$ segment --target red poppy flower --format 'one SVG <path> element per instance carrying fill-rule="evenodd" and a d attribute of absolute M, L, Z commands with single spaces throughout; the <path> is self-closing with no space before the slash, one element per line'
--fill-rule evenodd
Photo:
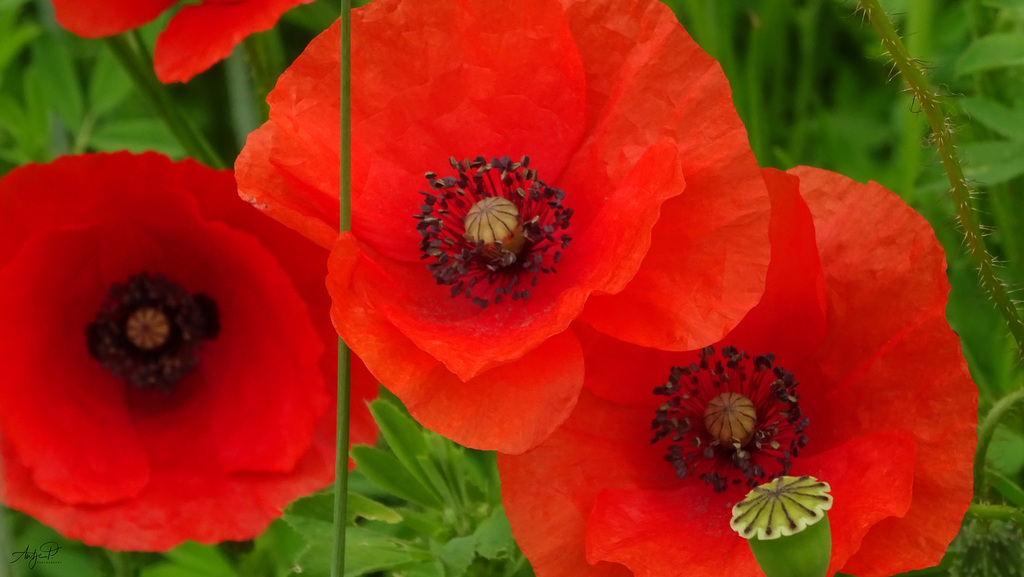
<path fill-rule="evenodd" d="M 352 13 L 353 229 L 337 238 L 339 34 L 337 25 L 318 37 L 285 73 L 270 96 L 270 121 L 251 135 L 236 164 L 241 196 L 332 251 L 329 280 L 336 329 L 382 383 L 396 393 L 421 423 L 467 446 L 520 453 L 539 442 L 570 413 L 582 385 L 583 361 L 577 337 L 567 327 L 575 319 L 641 344 L 685 350 L 720 339 L 761 296 L 768 257 L 768 198 L 721 70 L 687 35 L 668 8 L 652 0 L 515 0 L 496 11 L 492 1 L 377 0 Z"/>
<path fill-rule="evenodd" d="M 190 161 L 175 164 L 159 154 L 120 154 L 64 157 L 51 164 L 19 167 L 0 180 L 0 383 L 0 447 L 3 457 L 2 501 L 29 514 L 71 538 L 117 550 L 166 550 L 188 539 L 205 543 L 252 538 L 263 530 L 290 500 L 329 484 L 334 474 L 334 413 L 331 408 L 336 368 L 336 338 L 327 318 L 329 298 L 323 285 L 325 251 L 238 201 L 231 171 L 214 171 Z M 374 394 L 377 386 L 363 366 L 356 363 L 353 442 L 371 441 L 377 432 L 362 400 Z"/>
<path fill-rule="evenodd" d="M 790 175 L 766 170 L 772 202 L 773 255 L 763 299 L 731 333 L 709 350 L 679 353 L 639 347 L 579 327 L 588 370 L 586 388 L 574 413 L 547 441 L 525 455 L 499 457 L 504 502 L 516 539 L 540 576 L 721 575 L 736 577 L 761 575 L 746 542 L 729 528 L 731 505 L 743 498 L 749 486 L 784 473 L 814 476 L 831 484 L 835 504 L 829 513 L 833 543 L 830 571 L 865 576 L 889 575 L 936 564 L 957 531 L 971 498 L 977 398 L 955 335 L 944 318 L 948 290 L 943 252 L 926 221 L 878 184 L 861 185 L 828 171 L 799 167 Z"/>
<path fill-rule="evenodd" d="M 154 53 L 154 66 L 157 77 L 164 83 L 185 82 L 230 55 L 234 47 L 246 37 L 254 33 L 268 30 L 274 26 L 283 13 L 296 6 L 313 0 L 200 0 L 200 3 L 183 5 L 171 19 L 167 27 L 158 37 Z M 178 0 L 53 0 L 56 19 L 61 26 L 82 37 L 93 38 L 115 35 L 137 28 L 155 19 L 166 10 L 178 3 Z"/>

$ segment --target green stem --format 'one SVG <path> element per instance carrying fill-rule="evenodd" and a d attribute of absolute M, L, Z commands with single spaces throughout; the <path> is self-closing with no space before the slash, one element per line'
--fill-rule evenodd
<path fill-rule="evenodd" d="M 248 135 L 259 127 L 266 118 L 261 116 L 261 112 L 257 112 L 257 108 L 260 104 L 254 97 L 255 93 L 252 81 L 246 68 L 242 51 L 236 48 L 225 61 L 226 86 L 228 95 L 231 122 L 238 150 L 243 147 Z"/>
<path fill-rule="evenodd" d="M 334 487 L 335 501 L 333 523 L 334 540 L 331 573 L 332 577 L 342 577 L 345 565 L 345 534 L 347 515 L 350 389 L 350 351 L 342 339 L 338 340 L 338 383 L 336 461 L 336 475 Z M 339 171 L 340 181 L 339 204 L 339 230 L 343 233 L 351 229 L 351 36 L 351 0 L 341 0 L 340 31 L 340 145 Z"/>
<path fill-rule="evenodd" d="M 131 552 L 113 551 L 108 550 L 107 552 L 114 571 L 114 577 L 135 577 L 135 570 Z"/>
<path fill-rule="evenodd" d="M 978 269 L 982 286 L 988 293 L 1007 322 L 1009 329 L 1017 343 L 1019 357 L 1024 359 L 1024 326 L 1005 286 L 996 273 L 994 261 L 987 248 L 977 215 L 971 204 L 971 191 L 964 176 L 961 164 L 955 152 L 954 132 L 951 123 L 941 109 L 937 95 L 915 60 L 910 57 L 900 37 L 877 0 L 859 0 L 859 4 L 881 39 L 882 43 L 907 83 L 910 91 L 924 113 L 930 126 L 951 187 L 951 193 L 957 210 L 959 221 L 964 231 L 968 250 Z"/>
<path fill-rule="evenodd" d="M 967 514 L 977 518 L 993 520 L 1012 520 L 1016 522 L 1018 526 L 1024 528 L 1024 511 L 1007 505 L 970 504 Z"/>
<path fill-rule="evenodd" d="M 156 78 L 151 60 L 136 32 L 105 38 L 108 47 L 140 92 L 183 147 L 188 155 L 209 166 L 218 169 L 225 168 L 226 164 L 209 143 L 182 112 L 163 84 Z"/>
<path fill-rule="evenodd" d="M 1018 403 L 1024 401 L 1024 388 L 1004 397 L 993 405 L 979 427 L 978 434 L 978 442 L 975 455 L 973 470 L 975 487 L 975 492 L 984 486 L 985 462 L 987 451 L 993 437 L 996 427 L 1008 411 Z"/>
<path fill-rule="evenodd" d="M 258 104 L 262 121 L 267 120 L 269 113 L 269 106 L 266 102 L 266 97 L 274 87 L 280 74 L 275 73 L 276 68 L 273 57 L 271 43 L 273 39 L 269 36 L 273 31 L 251 35 L 243 41 L 243 46 L 250 69 L 252 77 L 254 97 Z"/>

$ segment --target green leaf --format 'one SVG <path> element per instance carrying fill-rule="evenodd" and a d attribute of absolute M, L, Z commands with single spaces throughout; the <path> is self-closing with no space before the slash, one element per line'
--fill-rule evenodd
<path fill-rule="evenodd" d="M 131 81 L 118 64 L 112 53 L 108 49 L 100 52 L 93 68 L 88 89 L 88 94 L 90 109 L 98 117 L 116 109 L 132 93 L 132 85 Z"/>
<path fill-rule="evenodd" d="M 212 546 L 206 546 L 193 542 L 187 542 L 165 553 L 166 560 L 143 568 L 139 572 L 140 577 L 233 577 L 235 572 L 233 567 L 220 550 Z"/>
<path fill-rule="evenodd" d="M 957 75 L 965 75 L 992 69 L 1024 65 L 1024 34 L 1014 33 L 1001 33 L 985 36 L 977 39 L 962 53 L 956 64 Z"/>
<path fill-rule="evenodd" d="M 1024 162 L 1019 162 L 1024 156 L 1024 141 L 1001 141 L 976 142 L 965 144 L 961 147 L 964 159 L 964 171 L 967 178 L 977 182 L 984 186 L 990 186 L 1006 182 L 1024 174 Z"/>
<path fill-rule="evenodd" d="M 34 39 L 38 37 L 41 31 L 39 27 L 33 23 L 18 24 L 11 30 L 2 30 L 3 34 L 0 37 L 0 72 L 6 69 L 10 62 L 24 50 Z"/>
<path fill-rule="evenodd" d="M 977 121 L 993 131 L 1012 140 L 1024 140 L 1024 111 L 1009 108 L 999 103 L 983 98 L 964 98 L 960 102 L 963 109 L 973 120 Z"/>
<path fill-rule="evenodd" d="M 1016 482 L 997 471 L 989 468 L 986 473 L 986 477 L 1001 495 L 1010 503 L 1018 507 L 1024 507 L 1024 490 Z"/>
<path fill-rule="evenodd" d="M 151 150 L 158 151 L 175 158 L 184 158 L 185 153 L 181 146 L 161 121 L 151 118 L 111 120 L 104 122 L 98 126 L 89 141 L 90 146 L 100 150 L 114 151 L 119 150 L 128 150 L 136 153 Z"/>
<path fill-rule="evenodd" d="M 452 539 L 443 545 L 438 552 L 438 556 L 445 566 L 445 574 L 451 577 L 459 577 L 464 574 L 475 557 L 476 539 L 472 536 L 458 537 Z"/>
<path fill-rule="evenodd" d="M 504 509 L 498 506 L 489 517 L 479 524 L 474 534 L 477 543 L 476 552 L 483 557 L 494 560 L 508 558 L 517 547 Z"/>
<path fill-rule="evenodd" d="M 377 399 L 369 404 L 369 408 L 385 439 L 397 458 L 422 486 L 430 488 L 438 500 L 441 496 L 429 480 L 429 475 L 425 474 L 423 458 L 429 459 L 430 452 L 424 439 L 424 429 L 409 416 L 393 404 L 383 399 Z"/>
<path fill-rule="evenodd" d="M 34 66 L 38 71 L 40 81 L 45 91 L 50 95 L 49 102 L 61 120 L 70 127 L 76 130 L 80 127 L 84 113 L 83 96 L 71 56 L 71 51 L 53 35 L 44 35 L 35 42 L 33 48 Z"/>
<path fill-rule="evenodd" d="M 396 510 L 362 495 L 355 493 L 350 493 L 348 497 L 348 513 L 351 521 L 358 517 L 371 521 L 379 521 L 391 524 L 400 523 L 403 519 L 402 515 Z"/>
<path fill-rule="evenodd" d="M 401 566 L 430 560 L 434 555 L 411 543 L 359 527 L 347 527 L 346 532 L 346 553 L 345 576 L 350 577 Z"/>
<path fill-rule="evenodd" d="M 1019 475 L 1024 468 L 1024 435 L 1001 424 L 996 427 L 988 452 L 985 456 L 987 464 L 992 468 L 1005 475 L 1012 477 Z"/>
<path fill-rule="evenodd" d="M 983 0 L 983 4 L 991 7 L 1009 9 L 1024 9 L 1024 0 Z"/>
<path fill-rule="evenodd" d="M 430 508 L 440 508 L 442 504 L 439 499 L 418 480 L 392 455 L 376 448 L 360 445 L 352 447 L 351 455 L 360 471 L 369 479 L 382 489 L 398 497 L 421 505 Z"/>
<path fill-rule="evenodd" d="M 360 494 L 349 492 L 348 497 L 348 522 L 351 523 L 357 518 L 394 524 L 402 521 L 402 516 L 398 511 Z M 334 505 L 334 491 L 327 490 L 296 500 L 286 508 L 286 515 L 306 517 L 329 523 L 333 521 Z"/>

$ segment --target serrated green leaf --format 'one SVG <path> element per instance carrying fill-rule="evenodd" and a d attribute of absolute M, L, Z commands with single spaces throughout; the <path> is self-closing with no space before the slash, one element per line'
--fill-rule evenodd
<path fill-rule="evenodd" d="M 442 546 L 438 552 L 438 556 L 445 566 L 445 574 L 450 577 L 460 577 L 464 574 L 475 557 L 476 539 L 470 535 L 466 537 L 457 537 L 450 540 Z"/>
<path fill-rule="evenodd" d="M 409 416 L 393 404 L 383 399 L 377 399 L 369 404 L 369 408 L 385 439 L 397 458 L 414 477 L 424 486 L 432 490 L 439 500 L 442 496 L 429 481 L 429 477 L 424 470 L 421 458 L 425 457 L 429 458 L 430 452 L 424 439 L 424 429 Z"/>
<path fill-rule="evenodd" d="M 440 500 L 415 477 L 392 455 L 373 447 L 358 445 L 352 448 L 351 454 L 362 474 L 382 489 L 397 497 L 430 508 L 438 508 L 442 506 Z"/>
<path fill-rule="evenodd" d="M 358 527 L 348 527 L 346 531 L 346 553 L 345 576 L 352 577 L 376 571 L 384 570 L 400 566 L 429 561 L 433 558 L 432 554 L 411 543 Z"/>
<path fill-rule="evenodd" d="M 52 35 L 43 35 L 34 42 L 33 49 L 33 65 L 38 71 L 40 81 L 45 91 L 51 96 L 49 103 L 62 121 L 70 127 L 76 130 L 80 127 L 84 113 L 83 98 L 80 85 L 69 50 Z"/>
<path fill-rule="evenodd" d="M 963 109 L 973 120 L 978 122 L 995 132 L 1012 140 L 1024 140 L 1024 111 L 1009 108 L 999 103 L 983 98 L 964 98 L 960 102 Z"/>
<path fill-rule="evenodd" d="M 506 514 L 503 507 L 498 506 L 489 517 L 479 524 L 474 533 L 476 541 L 476 550 L 479 555 L 488 559 L 496 560 L 510 557 L 516 546 Z"/>
<path fill-rule="evenodd" d="M 987 464 L 992 468 L 1006 476 L 1014 477 L 1020 474 L 1024 468 L 1024 437 L 1018 432 L 1000 423 L 995 430 L 987 454 L 985 455 Z"/>
<path fill-rule="evenodd" d="M 964 144 L 961 148 L 964 159 L 964 172 L 967 178 L 984 186 L 990 186 L 1006 182 L 1024 174 L 1024 162 L 1020 162 L 1024 155 L 1024 141 L 1011 141 L 1000 140 Z"/>
<path fill-rule="evenodd" d="M 350 493 L 348 499 L 348 513 L 351 521 L 358 517 L 371 521 L 379 521 L 391 524 L 399 523 L 403 520 L 403 516 L 396 510 L 362 495 L 355 493 Z"/>
<path fill-rule="evenodd" d="M 965 75 L 992 69 L 1024 65 L 1024 34 L 1014 33 L 1001 33 L 985 36 L 977 39 L 962 53 L 956 64 L 956 71 L 958 75 Z"/>
<path fill-rule="evenodd" d="M 294 516 L 305 517 L 329 523 L 331 523 L 333 519 L 334 496 L 332 491 L 322 491 L 311 495 L 300 498 L 289 504 L 285 511 L 285 517 Z"/>
<path fill-rule="evenodd" d="M 1007 501 L 1016 506 L 1024 508 L 1024 490 L 1018 484 L 1008 477 L 995 470 L 989 469 L 986 474 L 988 479 L 996 489 Z"/>
<path fill-rule="evenodd" d="M 357 518 L 388 523 L 398 523 L 402 521 L 402 516 L 398 511 L 360 494 L 350 492 L 348 496 L 347 507 L 348 522 L 351 523 Z M 290 504 L 286 510 L 286 515 L 301 516 L 329 523 L 333 521 L 334 507 L 334 496 L 333 491 L 322 491 L 312 495 L 301 498 Z"/>

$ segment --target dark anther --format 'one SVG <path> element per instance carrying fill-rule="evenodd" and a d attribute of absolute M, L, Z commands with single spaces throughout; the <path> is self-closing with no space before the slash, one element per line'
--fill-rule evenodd
<path fill-rule="evenodd" d="M 775 355 L 768 354 L 755 357 L 752 361 L 746 353 L 730 346 L 721 349 L 721 359 L 713 359 L 714 349 L 708 346 L 698 353 L 698 362 L 685 367 L 671 367 L 667 383 L 653 389 L 654 394 L 669 398 L 660 404 L 651 423 L 652 444 L 667 438 L 671 441 L 664 459 L 672 464 L 679 478 L 698 476 L 718 492 L 743 484 L 752 487 L 788 473 L 792 460 L 809 441 L 803 431 L 810 425 L 799 406 L 798 383 L 793 374 L 780 367 L 774 367 Z"/>
<path fill-rule="evenodd" d="M 86 344 L 90 356 L 116 377 L 123 378 L 139 388 L 171 391 L 178 382 L 196 368 L 199 361 L 198 352 L 202 341 L 216 337 L 220 330 L 217 304 L 203 293 L 191 295 L 181 287 L 160 275 L 141 273 L 131 277 L 124 283 L 114 283 L 94 319 L 86 328 Z"/>
<path fill-rule="evenodd" d="M 561 205 L 564 192 L 546 185 L 529 166 L 529 158 L 525 156 L 517 163 L 507 156 L 487 160 L 481 156 L 460 162 L 453 157 L 449 163 L 458 175 L 439 178 L 432 172 L 425 173 L 431 192 L 421 192 L 426 199 L 415 216 L 421 239 L 421 258 L 431 260 L 426 266 L 438 284 L 452 286 L 451 296 L 464 295 L 481 308 L 499 303 L 506 294 L 514 301 L 530 298 L 529 287 L 536 286 L 538 275 L 557 273 L 555 267 L 572 238 L 567 233 L 555 238 L 555 231 L 569 229 L 572 210 Z M 461 286 L 486 280 L 473 294 L 466 293 Z M 530 279 L 519 279 L 528 274 Z"/>

